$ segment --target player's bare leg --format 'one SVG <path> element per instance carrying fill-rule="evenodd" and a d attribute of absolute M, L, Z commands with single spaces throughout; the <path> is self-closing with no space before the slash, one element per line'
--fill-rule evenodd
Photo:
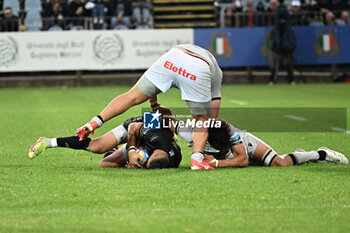
<path fill-rule="evenodd" d="M 203 170 L 211 169 L 215 169 L 212 167 L 208 165 L 207 162 L 203 161 L 204 157 L 204 148 L 208 140 L 208 129 L 204 127 L 198 127 L 196 126 L 194 130 L 193 137 L 192 136 L 193 146 L 193 152 L 191 158 L 191 170 L 200 170 L 205 169 Z M 192 117 L 197 121 L 195 122 L 201 121 L 203 122 L 209 119 L 209 114 L 207 115 L 192 115 Z"/>
<path fill-rule="evenodd" d="M 98 138 L 94 139 L 91 140 L 88 147 L 91 152 L 101 154 L 106 152 L 117 146 L 119 143 L 115 136 L 112 132 L 109 132 L 104 135 Z"/>
<path fill-rule="evenodd" d="M 114 117 L 119 115 L 123 113 L 131 107 L 142 103 L 149 99 L 150 97 L 141 92 L 136 86 L 132 87 L 128 92 L 118 96 L 111 101 L 107 106 L 100 114 L 100 115 L 104 121 L 107 121 Z"/>
<path fill-rule="evenodd" d="M 266 144 L 264 142 L 260 142 L 258 145 L 256 150 L 254 154 L 254 158 L 260 161 L 265 165 L 263 166 L 290 166 L 297 165 L 310 161 L 322 159 L 317 151 L 313 151 L 307 152 L 305 151 L 295 152 L 288 154 L 280 156 L 271 148 Z"/>
<path fill-rule="evenodd" d="M 211 103 L 211 107 L 210 118 L 218 118 L 219 114 L 220 107 L 221 103 L 221 99 L 215 99 L 217 100 L 212 100 Z"/>
<path fill-rule="evenodd" d="M 208 139 L 208 129 L 204 127 L 195 127 L 193 137 L 193 152 L 199 151 L 197 152 L 203 152 L 205 145 Z M 203 122 L 208 120 L 209 119 L 209 115 L 193 115 L 193 117 L 196 121 L 197 122 Z"/>
<path fill-rule="evenodd" d="M 256 150 L 254 154 L 254 158 L 260 161 L 262 161 L 265 166 L 288 166 L 299 165 L 311 161 L 322 161 L 343 164 L 348 164 L 349 162 L 346 157 L 342 154 L 338 152 L 322 147 L 315 151 L 309 151 L 309 152 L 302 150 L 298 150 L 292 153 L 287 154 L 280 156 L 276 152 L 263 142 L 260 142 L 258 145 Z"/>
<path fill-rule="evenodd" d="M 125 145 L 119 148 L 114 152 L 108 156 L 101 160 L 99 166 L 102 167 L 125 167 L 126 163 L 126 162 L 123 155 L 123 150 Z"/>

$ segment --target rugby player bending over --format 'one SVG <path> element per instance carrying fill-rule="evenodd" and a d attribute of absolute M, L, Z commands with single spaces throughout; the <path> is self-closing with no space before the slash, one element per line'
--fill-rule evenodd
<path fill-rule="evenodd" d="M 218 116 L 221 100 L 221 92 L 222 72 L 218 65 L 216 60 L 210 52 L 200 47 L 190 44 L 184 44 L 175 46 L 167 52 L 153 64 L 149 68 L 142 76 L 131 90 L 113 99 L 98 116 L 95 117 L 76 131 L 77 136 L 81 139 L 85 139 L 105 122 L 119 115 L 128 110 L 132 106 L 140 104 L 162 92 L 165 93 L 172 87 L 178 88 L 181 92 L 181 99 L 185 100 L 191 112 L 193 118 L 197 121 L 202 122 L 206 121 L 209 117 L 214 118 Z M 206 128 L 202 127 L 195 127 L 193 137 L 193 152 L 191 158 L 191 170 L 206 169 L 202 162 L 204 158 L 203 154 L 203 150 L 208 138 L 208 132 Z M 138 162 L 135 158 L 130 158 L 130 163 L 137 166 Z"/>

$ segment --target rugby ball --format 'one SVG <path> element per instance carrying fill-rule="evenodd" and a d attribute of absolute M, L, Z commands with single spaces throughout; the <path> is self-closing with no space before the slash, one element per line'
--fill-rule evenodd
<path fill-rule="evenodd" d="M 139 164 L 141 165 L 145 165 L 146 164 L 149 157 L 149 156 L 145 148 L 141 146 L 135 151 L 142 157 L 142 160 L 139 160 Z"/>

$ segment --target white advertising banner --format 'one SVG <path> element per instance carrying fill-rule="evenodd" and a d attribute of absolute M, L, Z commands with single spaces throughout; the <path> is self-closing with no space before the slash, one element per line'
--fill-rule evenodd
<path fill-rule="evenodd" d="M 93 31 L 76 31 L 44 32 L 0 33 L 0 72 L 41 71 L 87 70 L 146 69 L 163 54 L 172 47 L 178 44 L 194 43 L 194 34 L 193 29 L 168 29 L 166 30 L 147 30 Z"/>

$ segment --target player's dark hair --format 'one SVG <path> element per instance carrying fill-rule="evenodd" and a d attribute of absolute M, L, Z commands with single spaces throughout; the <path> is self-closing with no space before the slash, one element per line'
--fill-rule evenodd
<path fill-rule="evenodd" d="M 226 121 L 218 119 L 218 121 L 221 121 L 221 126 L 219 127 L 214 127 L 216 126 L 210 127 L 208 129 L 208 141 L 210 145 L 216 149 L 221 150 L 228 148 L 230 144 L 230 136 L 231 138 L 229 125 Z"/>
<path fill-rule="evenodd" d="M 151 159 L 153 160 L 151 161 L 150 162 L 148 168 L 151 169 L 156 169 L 169 168 L 170 164 L 170 162 L 168 157 L 162 157 L 158 158 Z"/>

